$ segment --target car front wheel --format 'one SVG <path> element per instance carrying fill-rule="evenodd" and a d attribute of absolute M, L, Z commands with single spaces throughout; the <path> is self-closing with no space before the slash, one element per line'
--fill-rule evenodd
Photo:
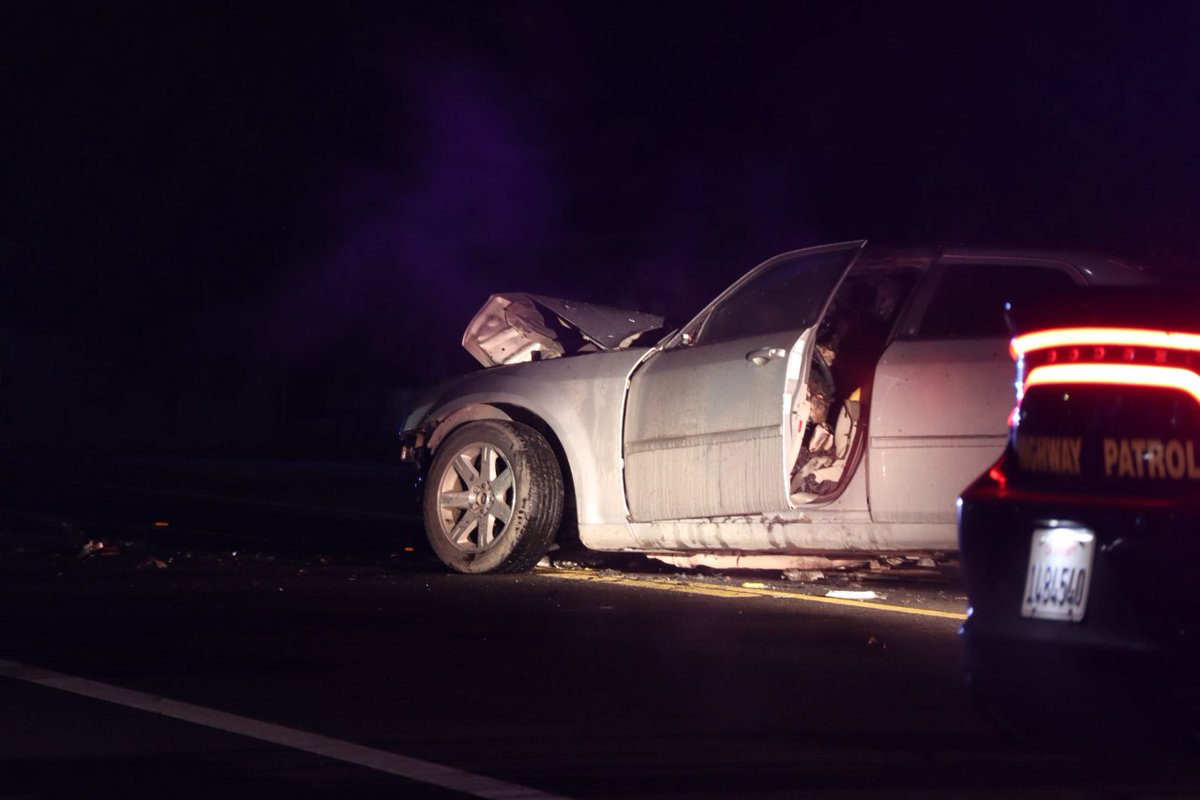
<path fill-rule="evenodd" d="M 470 423 L 451 433 L 438 449 L 428 472 L 423 501 L 426 534 L 436 555 L 449 567 L 462 573 L 517 572 L 531 569 L 552 545 L 561 520 L 564 493 L 561 472 L 552 448 L 536 430 L 520 423 L 488 420 Z"/>

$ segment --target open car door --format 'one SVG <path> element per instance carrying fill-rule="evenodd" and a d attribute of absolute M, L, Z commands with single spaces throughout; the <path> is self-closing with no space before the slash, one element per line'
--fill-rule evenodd
<path fill-rule="evenodd" d="M 793 418 L 794 399 L 803 389 L 817 327 L 835 291 L 862 251 L 864 240 L 788 252 L 766 261 L 730 287 L 633 373 L 628 394 L 624 435 L 624 479 L 631 519 L 636 522 L 746 514 L 783 510 L 789 508 L 789 448 L 797 432 Z"/>

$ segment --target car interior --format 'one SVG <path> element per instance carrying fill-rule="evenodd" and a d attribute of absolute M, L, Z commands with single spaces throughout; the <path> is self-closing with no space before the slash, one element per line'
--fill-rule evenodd
<path fill-rule="evenodd" d="M 863 446 L 874 372 L 901 309 L 916 281 L 917 273 L 913 269 L 847 277 L 835 295 L 819 325 L 805 391 L 795 399 L 792 418 L 799 434 L 792 441 L 790 488 L 791 503 L 798 505 L 828 500 L 838 495 L 850 478 Z"/>

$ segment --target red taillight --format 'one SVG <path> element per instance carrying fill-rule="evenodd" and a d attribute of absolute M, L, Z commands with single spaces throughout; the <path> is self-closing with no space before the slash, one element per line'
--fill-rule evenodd
<path fill-rule="evenodd" d="M 1173 350 L 1200 351 L 1200 334 L 1196 334 L 1154 330 L 1119 328 L 1085 327 L 1044 330 L 1018 336 L 1012 340 L 1010 350 L 1014 358 L 1034 351 L 1065 347 L 1103 346 L 1159 348 Z"/>
<path fill-rule="evenodd" d="M 1028 387 L 1039 385 L 1101 384 L 1165 388 L 1186 392 L 1200 403 L 1200 358 L 1193 354 L 1200 353 L 1200 334 L 1126 328 L 1081 327 L 1037 331 L 1015 337 L 1011 343 L 1011 353 L 1018 362 L 1018 405 L 1009 421 L 1011 427 L 1020 420 L 1020 399 Z"/>
<path fill-rule="evenodd" d="M 1007 477 L 1003 470 L 1003 461 L 993 466 L 988 472 L 988 477 L 996 483 L 1000 492 L 1006 491 L 1007 487 Z"/>
<path fill-rule="evenodd" d="M 1111 364 L 1048 364 L 1035 367 L 1026 377 L 1024 383 L 1025 388 L 1038 385 L 1061 384 L 1096 384 L 1138 386 L 1174 389 L 1186 392 L 1200 403 L 1200 375 L 1184 368 L 1143 365 Z"/>

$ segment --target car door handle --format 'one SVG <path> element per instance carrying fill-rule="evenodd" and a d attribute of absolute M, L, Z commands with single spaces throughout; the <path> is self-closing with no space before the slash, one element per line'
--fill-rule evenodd
<path fill-rule="evenodd" d="M 758 366 L 762 366 L 773 360 L 786 357 L 787 353 L 785 349 L 777 347 L 768 347 L 756 350 L 746 354 L 746 360 L 750 361 Z"/>

